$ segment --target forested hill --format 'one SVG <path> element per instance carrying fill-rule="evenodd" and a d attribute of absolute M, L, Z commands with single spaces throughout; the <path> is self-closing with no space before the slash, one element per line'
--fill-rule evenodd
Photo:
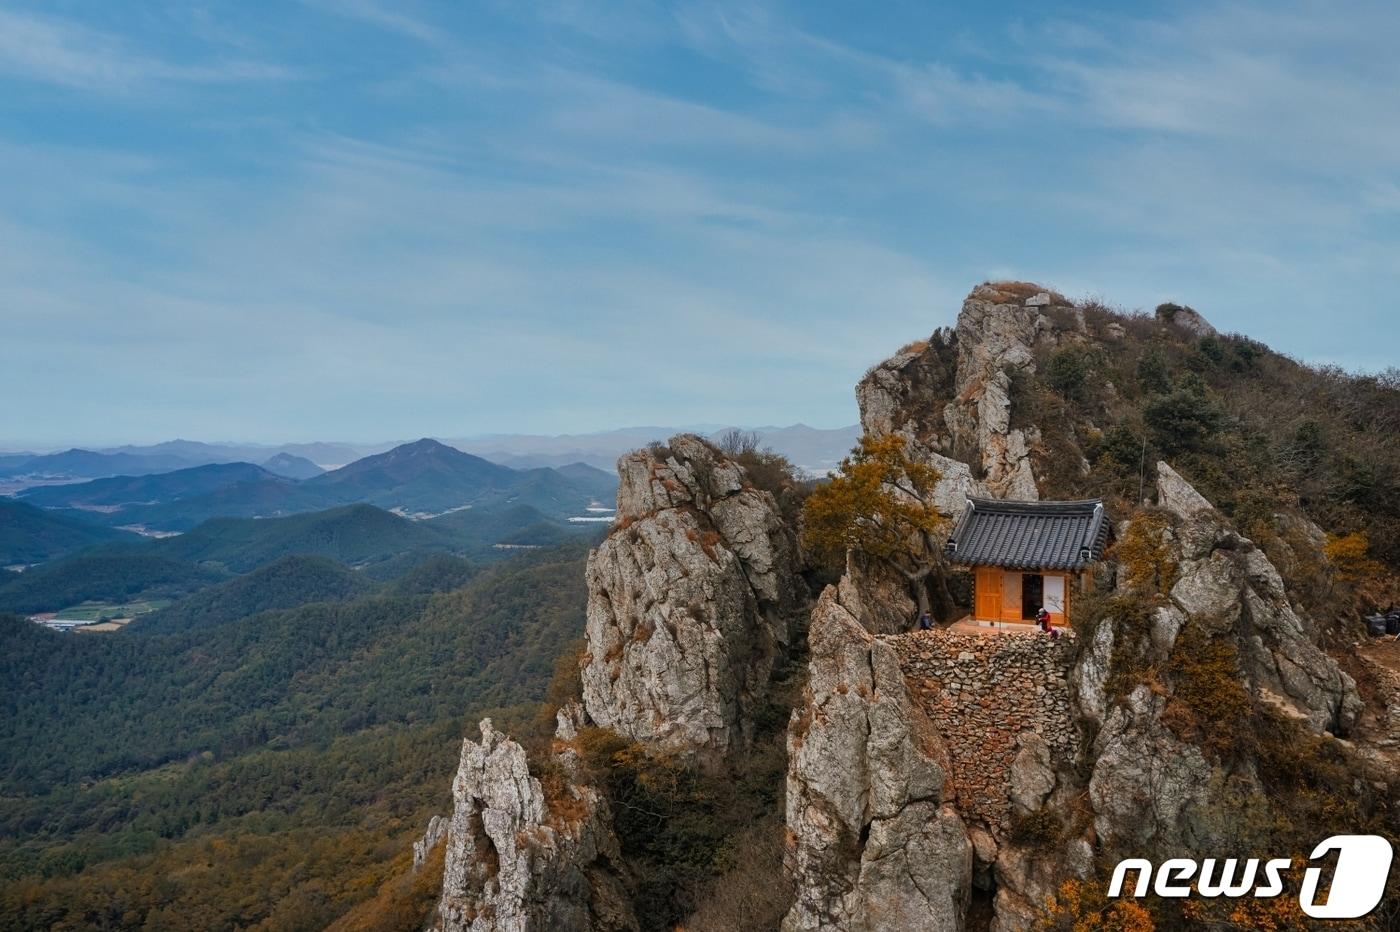
<path fill-rule="evenodd" d="M 459 542 L 430 524 L 411 521 L 370 505 L 351 505 L 322 511 L 271 519 L 215 518 L 184 534 L 152 543 L 153 550 L 167 556 L 198 563 L 212 563 L 235 572 L 244 572 L 288 554 L 320 555 L 351 565 L 376 562 L 401 553 L 452 550 Z"/>
<path fill-rule="evenodd" d="M 53 611 L 91 600 L 120 602 L 139 597 L 167 599 L 178 598 L 226 579 L 228 574 L 220 569 L 199 565 L 154 551 L 144 544 L 122 544 L 79 553 L 17 574 L 11 573 L 0 575 L 0 611 L 24 613 Z"/>
<path fill-rule="evenodd" d="M 217 626 L 266 611 L 292 608 L 310 603 L 342 601 L 371 594 L 376 587 L 373 582 L 337 561 L 322 556 L 288 555 L 226 582 L 200 591 L 166 608 L 142 617 L 131 632 L 140 635 L 165 634 Z"/>
<path fill-rule="evenodd" d="M 55 559 L 85 548 L 104 543 L 122 540 L 135 541 L 137 536 L 128 532 L 99 526 L 68 516 L 54 514 L 22 502 L 0 497 L 0 566 L 35 564 Z"/>
<path fill-rule="evenodd" d="M 527 554 L 488 569 L 459 590 L 417 595 L 421 581 L 377 595 L 277 609 L 195 628 L 171 622 L 172 633 L 103 637 L 54 634 L 15 616 L 0 618 L 0 762 L 0 928 L 15 929 L 173 922 L 198 914 L 212 927 L 320 928 L 376 887 L 430 813 L 443 810 L 462 727 L 487 712 L 505 721 L 526 719 L 543 697 L 558 658 L 576 648 L 583 626 L 585 544 Z M 261 582 L 311 561 L 269 566 Z M 232 584 L 209 602 L 211 612 L 235 596 Z M 320 565 L 317 578 L 333 582 L 340 575 Z M 133 883 L 135 876 L 167 878 L 161 884 Z"/>
<path fill-rule="evenodd" d="M 95 547 L 18 573 L 0 573 L 0 610 L 24 613 L 54 611 L 89 600 L 119 602 L 135 598 L 176 599 L 288 556 L 317 556 L 336 561 L 374 580 L 390 579 L 437 554 L 468 556 L 475 562 L 490 562 L 512 553 L 511 546 L 550 546 L 592 534 L 593 527 L 551 519 L 523 503 L 497 511 L 468 510 L 428 521 L 414 521 L 369 505 L 355 505 L 275 519 L 221 518 L 208 521 L 185 534 L 160 540 L 132 538 L 135 542 Z M 308 592 L 321 591 L 313 583 Z"/>

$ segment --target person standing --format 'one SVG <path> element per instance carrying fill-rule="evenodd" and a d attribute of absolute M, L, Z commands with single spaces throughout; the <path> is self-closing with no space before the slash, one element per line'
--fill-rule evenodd
<path fill-rule="evenodd" d="M 929 612 L 925 610 L 920 613 L 918 620 L 918 630 L 923 631 L 927 631 L 933 629 L 933 624 Z"/>

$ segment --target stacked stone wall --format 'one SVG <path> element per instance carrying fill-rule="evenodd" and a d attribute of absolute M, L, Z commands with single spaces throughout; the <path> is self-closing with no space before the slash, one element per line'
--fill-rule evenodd
<path fill-rule="evenodd" d="M 1018 749 L 1017 738 L 1024 731 L 1037 732 L 1049 747 L 1055 768 L 1072 766 L 1079 751 L 1079 735 L 1071 719 L 1069 676 L 1073 661 L 1073 632 L 1064 632 L 1056 642 L 1043 634 L 970 634 L 936 630 L 886 636 L 881 638 L 896 649 L 911 698 L 921 706 L 940 733 L 950 756 L 955 804 L 965 818 L 1004 831 L 1011 820 L 1010 775 Z"/>

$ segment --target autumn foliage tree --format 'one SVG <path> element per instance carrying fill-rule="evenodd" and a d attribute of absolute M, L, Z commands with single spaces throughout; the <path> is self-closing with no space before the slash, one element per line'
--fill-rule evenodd
<path fill-rule="evenodd" d="M 930 609 L 926 579 L 940 564 L 939 532 L 945 528 L 946 520 L 930 503 L 941 473 L 934 467 L 909 456 L 904 439 L 896 435 L 878 436 L 865 435 L 828 482 L 810 493 L 803 508 L 803 543 L 816 557 L 833 561 L 843 560 L 847 551 L 854 550 L 893 569 L 910 584 L 921 611 Z"/>

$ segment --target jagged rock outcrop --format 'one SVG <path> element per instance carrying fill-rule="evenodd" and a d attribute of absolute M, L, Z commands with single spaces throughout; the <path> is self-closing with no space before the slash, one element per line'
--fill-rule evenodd
<path fill-rule="evenodd" d="M 788 861 L 797 883 L 797 899 L 783 924 L 785 932 L 817 930 L 925 930 L 943 932 L 961 929 L 972 882 L 972 845 L 961 817 L 944 800 L 947 754 L 909 699 L 894 649 L 869 635 L 835 589 L 829 586 L 814 609 L 810 631 L 810 676 L 804 700 L 793 716 L 788 738 L 789 766 L 786 807 L 789 844 Z"/>
<path fill-rule="evenodd" d="M 878 435 L 898 433 L 919 441 L 940 453 L 949 453 L 951 440 L 942 410 L 954 393 L 957 376 L 957 339 L 954 331 L 939 329 L 929 340 L 912 343 L 893 356 L 871 368 L 859 382 L 855 390 L 863 431 Z"/>
<path fill-rule="evenodd" d="M 1067 879 L 1092 876 L 1096 845 L 1116 856 L 1216 850 L 1234 840 L 1233 799 L 1268 797 L 1251 764 L 1220 760 L 1167 721 L 1174 685 L 1169 673 L 1115 696 L 1110 685 L 1134 667 L 1167 671 L 1184 631 L 1205 638 L 1229 638 L 1237 648 L 1243 675 L 1257 701 L 1281 705 L 1313 731 L 1349 729 L 1359 706 L 1351 680 L 1313 644 L 1270 562 L 1187 482 L 1163 463 L 1157 497 L 1168 520 L 1150 524 L 1172 569 L 1169 590 L 1147 612 L 1103 619 L 1080 649 L 1071 633 L 1052 643 L 1038 637 L 927 632 L 873 637 L 865 628 L 870 612 L 851 577 L 824 593 L 812 617 L 809 689 L 790 726 L 787 816 L 797 897 L 785 929 L 898 928 L 932 921 L 954 929 L 962 916 L 949 904 L 971 887 L 994 894 L 992 928 L 998 932 L 1035 929 L 1047 902 Z M 869 864 L 909 845 L 924 845 L 922 863 L 939 865 L 937 878 Z M 1044 839 L 1025 839 L 1019 826 L 1027 822 L 1060 827 Z M 917 810 L 928 830 L 915 839 L 903 816 Z"/>
<path fill-rule="evenodd" d="M 1094 848 L 1085 837 L 1073 837 L 1047 848 L 1030 845 L 1002 845 L 997 852 L 993 874 L 996 888 L 990 932 L 1029 932 L 1044 927 L 1047 905 L 1066 879 L 1086 879 L 1093 875 Z M 1069 799 L 1062 799 L 1059 808 L 1069 809 Z"/>
<path fill-rule="evenodd" d="M 1004 283 L 978 286 L 964 301 L 954 332 L 939 331 L 929 341 L 914 344 L 868 371 L 856 388 L 864 431 L 877 434 L 898 433 L 910 438 L 924 459 L 938 467 L 944 476 L 934 496 L 939 509 L 948 515 L 958 515 L 967 496 L 978 495 L 1019 500 L 1036 500 L 1039 496 L 1031 455 L 1040 438 L 1035 426 L 1012 426 L 1013 380 L 1032 377 L 1037 370 L 1034 350 L 1039 342 L 1057 340 L 1057 329 L 1046 314 L 1059 307 L 1073 312 L 1065 299 L 1028 285 Z"/>
<path fill-rule="evenodd" d="M 752 723 L 752 706 L 761 699 L 775 658 L 785 647 L 803 586 L 797 575 L 797 547 L 772 495 L 750 485 L 742 468 L 698 436 L 678 435 L 666 445 L 630 453 L 619 460 L 618 521 L 608 538 L 591 554 L 588 563 L 587 651 L 582 672 L 584 704 L 592 721 L 652 747 L 717 758 L 745 741 Z"/>
<path fill-rule="evenodd" d="M 1207 827 L 1211 766 L 1200 749 L 1174 735 L 1160 720 L 1167 701 L 1144 685 L 1136 687 L 1123 703 L 1113 705 L 1095 743 L 1095 760 L 1089 787 L 1096 830 L 1102 843 L 1121 851 L 1155 851 L 1177 846 L 1198 846 L 1219 843 L 1219 836 Z"/>
<path fill-rule="evenodd" d="M 946 905 L 968 888 L 993 895 L 993 932 L 1039 928 L 1048 901 L 1069 879 L 1091 877 L 1101 859 L 1207 854 L 1262 840 L 1289 809 L 1270 795 L 1284 777 L 1267 771 L 1265 751 L 1230 747 L 1202 698 L 1217 682 L 1244 722 L 1264 712 L 1317 734 L 1350 735 L 1361 707 L 1354 682 L 1318 645 L 1313 623 L 1292 599 L 1286 581 L 1318 571 L 1323 531 L 1294 508 L 1271 515 L 1266 554 L 1168 464 L 1156 465 L 1156 505 L 1123 515 L 1117 538 L 1134 542 L 1093 570 L 1084 628 L 1052 645 L 1031 634 L 1007 640 L 942 631 L 896 635 L 890 622 L 913 605 L 854 554 L 838 588 L 826 591 L 812 616 L 810 686 L 789 727 L 788 855 L 799 889 L 785 929 L 891 928 L 935 920 L 953 930 L 964 916 Z M 1093 405 L 1047 412 L 1043 401 L 1061 390 L 1048 384 L 1057 359 L 1067 378 L 1094 378 L 1092 366 L 1119 341 L 1164 338 L 1191 349 L 1216 330 L 1189 308 L 1158 310 L 1162 327 L 1080 307 L 1032 285 L 981 285 L 965 301 L 955 330 L 909 346 L 868 372 L 856 390 L 866 432 L 903 435 L 913 451 L 944 471 L 939 507 L 955 515 L 965 493 L 1034 500 L 1041 489 L 1079 488 L 1091 469 L 1083 454 L 1109 433 L 1119 389 L 1103 381 Z M 907 827 L 890 815 L 918 804 L 932 833 L 925 861 L 941 865 L 937 877 L 871 870 L 872 839 L 910 845 Z M 1325 745 L 1352 760 L 1354 773 L 1384 786 L 1386 721 L 1374 712 L 1363 729 L 1381 736 L 1373 748 L 1342 740 Z M 1036 410 L 1060 418 L 1044 435 L 1028 414 Z M 873 908 L 881 903 L 910 913 L 893 922 Z M 1021 397 L 1039 398 L 1042 406 L 1012 410 Z M 922 799 L 923 788 L 941 779 L 941 790 Z"/>
<path fill-rule="evenodd" d="M 1194 337 L 1214 336 L 1219 332 L 1204 316 L 1192 308 L 1169 303 L 1158 306 L 1156 310 L 1157 319 Z"/>
<path fill-rule="evenodd" d="M 448 823 L 442 892 L 434 927 L 442 932 L 533 932 L 625 932 L 638 928 L 623 886 L 621 863 L 606 801 L 597 790 L 578 781 L 566 755 L 559 760 L 568 778 L 549 799 L 540 780 L 530 775 L 524 748 L 495 730 L 489 719 L 481 721 L 481 742 L 464 741 L 460 766 L 453 784 L 454 809 Z M 561 712 L 560 743 L 567 748 L 572 719 Z"/>
<path fill-rule="evenodd" d="M 879 561 L 872 560 L 859 553 L 848 552 L 842 586 L 850 591 L 851 597 L 846 600 L 849 607 L 859 606 L 859 622 L 870 632 L 876 634 L 892 634 L 908 630 L 918 613 L 918 606 L 911 595 L 908 582 L 902 575 Z"/>
<path fill-rule="evenodd" d="M 1361 707 L 1353 680 L 1309 638 L 1304 619 L 1290 602 L 1282 578 L 1263 550 L 1234 530 L 1227 520 L 1166 463 L 1157 463 L 1159 503 L 1175 516 L 1173 556 L 1178 560 L 1179 575 L 1170 592 L 1171 605 L 1185 616 L 1187 624 L 1239 638 L 1241 658 L 1251 685 L 1272 701 L 1284 701 L 1308 722 L 1313 731 L 1349 732 Z"/>
<path fill-rule="evenodd" d="M 1193 630 L 1205 638 L 1228 638 L 1236 645 L 1244 679 L 1256 700 L 1279 708 L 1314 731 L 1347 732 L 1362 707 L 1351 678 L 1308 638 L 1305 624 L 1288 599 L 1280 576 L 1261 549 L 1237 533 L 1212 505 L 1166 463 L 1157 464 L 1157 500 L 1173 521 L 1163 533 L 1166 556 L 1177 572 L 1165 603 L 1154 608 L 1139 665 L 1166 669 L 1183 631 Z M 1074 674 L 1079 712 L 1089 726 L 1099 726 L 1093 749 L 1094 762 L 1089 787 L 1100 842 L 1119 850 L 1204 850 L 1224 842 L 1226 828 L 1218 817 L 1222 778 L 1202 750 L 1173 732 L 1162 719 L 1171 696 L 1141 684 L 1116 703 L 1104 692 L 1115 649 L 1128 651 L 1133 632 L 1120 630 L 1112 616 L 1099 625 Z M 1237 787 L 1258 786 L 1256 775 L 1246 770 L 1230 774 Z"/>
<path fill-rule="evenodd" d="M 1030 447 L 1038 438 L 1037 430 L 1011 426 L 1012 377 L 1034 374 L 1036 362 L 1032 352 L 1039 328 L 1042 305 L 1027 306 L 1006 302 L 1002 294 L 989 286 L 976 288 L 964 303 L 957 325 L 959 354 L 956 395 L 945 409 L 945 418 L 953 435 L 955 447 L 975 450 L 979 453 L 983 484 L 992 496 L 1016 500 L 1035 500 L 1039 497 L 1030 459 Z"/>
<path fill-rule="evenodd" d="M 431 818 L 423 836 L 413 844 L 413 859 L 412 868 L 415 872 L 422 868 L 431 853 L 446 836 L 450 822 L 449 818 L 434 814 Z"/>
<path fill-rule="evenodd" d="M 859 621 L 866 611 L 849 578 L 824 593 L 813 614 L 808 688 L 790 724 L 787 814 L 790 865 L 799 891 L 783 929 L 961 929 L 973 888 L 993 897 L 993 929 L 999 932 L 1034 929 L 1048 899 L 1066 878 L 1090 876 L 1094 853 L 1086 836 L 1071 833 L 1034 844 L 1017 839 L 1016 823 L 1045 809 L 1068 812 L 1083 789 L 1076 781 L 1079 736 L 1071 720 L 1067 676 L 1074 652 L 1069 636 L 1054 644 L 1032 637 L 922 632 L 873 637 Z"/>
<path fill-rule="evenodd" d="M 914 453 L 938 469 L 941 477 L 934 490 L 933 502 L 940 512 L 952 516 L 960 513 L 968 496 L 985 494 L 985 487 L 976 480 L 969 464 L 950 456 L 954 441 L 944 417 L 944 408 L 956 390 L 957 372 L 957 338 L 952 332 L 939 331 L 929 341 L 914 344 L 869 370 L 855 389 L 865 433 L 879 435 L 897 433 L 907 438 Z"/>

